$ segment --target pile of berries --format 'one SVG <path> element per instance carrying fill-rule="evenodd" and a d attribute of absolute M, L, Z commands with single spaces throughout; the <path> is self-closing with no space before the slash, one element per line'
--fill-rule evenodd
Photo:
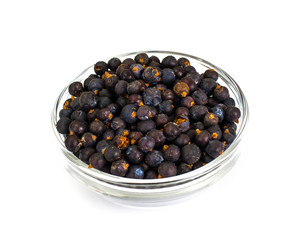
<path fill-rule="evenodd" d="M 90 167 L 112 174 L 123 177 L 142 179 L 152 179 L 169 177 L 185 173 L 198 168 L 210 162 L 222 154 L 235 139 L 238 120 L 241 114 L 239 108 L 235 107 L 235 100 L 230 97 L 228 88 L 217 83 L 218 73 L 211 68 L 200 75 L 187 58 L 177 59 L 173 56 L 167 56 L 162 61 L 154 55 L 150 57 L 144 53 L 140 53 L 133 58 L 128 58 L 123 61 L 117 58 L 110 59 L 107 63 L 102 61 L 98 62 L 94 65 L 95 74 L 90 75 L 84 82 L 72 82 L 69 87 L 70 98 L 66 100 L 59 114 L 60 119 L 57 123 L 58 132 L 65 135 L 65 147 Z"/>

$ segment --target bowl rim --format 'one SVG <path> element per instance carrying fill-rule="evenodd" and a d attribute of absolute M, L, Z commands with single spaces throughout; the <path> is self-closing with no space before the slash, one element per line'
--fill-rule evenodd
<path fill-rule="evenodd" d="M 232 92 L 236 93 L 241 103 L 240 109 L 242 114 L 239 123 L 240 126 L 237 133 L 235 140 L 223 154 L 219 156 L 211 162 L 195 170 L 183 174 L 165 178 L 149 179 L 136 179 L 117 176 L 92 168 L 89 169 L 87 164 L 84 163 L 71 152 L 67 150 L 61 137 L 56 128 L 57 118 L 59 103 L 66 92 L 70 84 L 75 81 L 94 66 L 93 64 L 81 72 L 79 75 L 66 85 L 57 98 L 54 105 L 51 115 L 51 120 L 53 131 L 63 152 L 73 166 L 90 177 L 110 183 L 117 184 L 130 184 L 131 186 L 152 185 L 160 186 L 188 181 L 192 179 L 198 178 L 209 173 L 218 168 L 227 161 L 240 142 L 245 132 L 249 117 L 249 109 L 246 97 L 240 87 L 232 77 L 221 68 L 201 58 L 188 54 L 178 52 L 161 50 L 148 50 L 146 51 L 141 51 L 126 53 L 106 58 L 102 61 L 107 61 L 111 58 L 115 57 L 120 58 L 129 57 L 140 53 L 178 55 L 197 61 L 201 66 L 212 68 L 218 72 L 220 78 L 231 88 Z"/>

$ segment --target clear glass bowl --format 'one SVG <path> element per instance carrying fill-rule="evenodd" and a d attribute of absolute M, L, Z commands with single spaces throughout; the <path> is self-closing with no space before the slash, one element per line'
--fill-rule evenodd
<path fill-rule="evenodd" d="M 184 57 L 188 58 L 197 71 L 201 73 L 208 69 L 213 69 L 218 72 L 219 76 L 218 82 L 222 85 L 228 87 L 231 97 L 235 99 L 236 105 L 242 111 L 237 130 L 237 137 L 227 150 L 220 156 L 213 161 L 200 168 L 184 174 L 168 178 L 154 179 L 132 179 L 116 176 L 102 172 L 93 168 L 88 169 L 88 165 L 83 162 L 66 149 L 64 143 L 64 137 L 56 131 L 56 124 L 59 118 L 59 113 L 65 100 L 70 97 L 68 90 L 69 83 L 62 91 L 56 101 L 52 114 L 52 126 L 62 152 L 65 156 L 64 160 L 65 166 L 70 174 L 89 188 L 94 191 L 101 194 L 107 198 L 120 204 L 139 206 L 158 206 L 183 200 L 197 192 L 201 189 L 215 182 L 225 175 L 233 166 L 240 154 L 241 141 L 248 121 L 249 111 L 247 101 L 242 91 L 236 82 L 224 71 L 220 68 L 200 58 L 185 54 L 176 52 L 164 51 L 143 51 L 124 54 L 116 56 L 122 60 L 126 58 L 132 58 L 139 53 L 146 52 L 149 56 L 154 55 L 162 59 L 168 55 L 172 55 L 177 58 Z M 86 69 L 76 78 L 72 81 L 79 81 L 83 82 L 89 75 L 94 73 L 93 65 Z M 103 60 L 108 61 L 109 59 Z"/>

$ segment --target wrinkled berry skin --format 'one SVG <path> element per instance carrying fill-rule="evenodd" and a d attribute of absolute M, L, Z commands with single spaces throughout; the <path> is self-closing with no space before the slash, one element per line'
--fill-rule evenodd
<path fill-rule="evenodd" d="M 148 138 L 149 137 L 152 137 L 154 139 L 155 143 L 155 148 L 161 148 L 163 145 L 166 139 L 166 138 L 161 130 L 153 129 L 151 130 L 147 133 Z"/>
<path fill-rule="evenodd" d="M 218 124 L 219 120 L 218 116 L 216 114 L 212 113 L 206 113 L 204 117 L 204 126 L 207 127 L 213 126 Z"/>
<path fill-rule="evenodd" d="M 163 154 L 165 162 L 166 161 L 175 162 L 179 160 L 181 152 L 180 153 L 180 148 L 177 146 L 173 144 L 172 144 L 168 146 L 167 146 L 164 151 Z"/>
<path fill-rule="evenodd" d="M 175 74 L 173 70 L 169 68 L 164 68 L 163 70 L 162 68 L 161 75 L 162 73 L 161 79 L 163 83 L 168 85 L 172 83 L 175 79 Z"/>
<path fill-rule="evenodd" d="M 139 165 L 132 165 L 134 166 L 130 166 L 128 171 L 126 175 L 127 178 L 142 179 L 144 178 L 145 173 L 141 166 Z"/>
<path fill-rule="evenodd" d="M 151 167 L 156 167 L 161 164 L 164 160 L 163 156 L 161 152 L 156 150 L 152 150 L 154 151 L 148 152 L 145 156 L 145 162 Z"/>
<path fill-rule="evenodd" d="M 210 108 L 210 112 L 214 113 L 218 118 L 219 119 L 219 123 L 223 121 L 225 114 L 224 108 L 219 104 L 215 105 L 214 107 Z"/>
<path fill-rule="evenodd" d="M 224 149 L 224 146 L 222 142 L 217 140 L 211 140 L 208 144 L 206 148 L 205 149 L 206 153 L 213 158 L 216 158 L 223 153 Z"/>
<path fill-rule="evenodd" d="M 108 108 L 103 108 L 98 110 L 96 115 L 98 119 L 105 123 L 106 123 L 110 122 L 113 118 L 113 115 Z"/>
<path fill-rule="evenodd" d="M 87 115 L 85 111 L 79 110 L 74 111 L 71 115 L 71 120 L 81 120 L 86 121 L 87 117 Z"/>
<path fill-rule="evenodd" d="M 104 167 L 106 163 L 106 161 L 101 153 L 95 153 L 91 155 L 89 159 L 89 164 L 91 164 L 93 168 L 101 170 L 103 166 Z"/>
<path fill-rule="evenodd" d="M 126 160 L 122 159 L 115 161 L 111 164 L 111 166 L 110 170 L 111 174 L 118 176 L 122 176 L 121 177 L 125 176 L 128 170 L 129 166 L 129 165 Z"/>
<path fill-rule="evenodd" d="M 150 60 L 147 54 L 145 53 L 140 53 L 136 55 L 134 59 L 135 61 L 136 62 L 142 65 L 146 65 L 149 64 Z"/>
<path fill-rule="evenodd" d="M 158 169 L 159 177 L 163 178 L 168 177 L 174 176 L 177 175 L 177 169 L 176 165 L 172 162 L 165 161 L 159 165 Z"/>
<path fill-rule="evenodd" d="M 146 67 L 143 72 L 143 75 L 144 81 L 150 84 L 150 86 L 152 86 L 156 84 L 161 81 L 161 72 L 156 68 L 150 67 Z"/>
<path fill-rule="evenodd" d="M 130 69 L 133 73 L 136 79 L 140 79 L 141 78 L 141 74 L 142 74 L 144 69 L 142 65 L 137 63 L 133 64 L 130 66 Z"/>
<path fill-rule="evenodd" d="M 155 145 L 155 139 L 153 137 L 149 136 L 144 136 L 146 137 L 141 138 L 138 143 L 138 147 L 141 151 L 146 153 L 147 152 L 152 151 Z"/>
<path fill-rule="evenodd" d="M 154 106 L 156 106 L 162 102 L 161 91 L 159 89 L 155 88 L 146 88 L 143 95 L 143 101 L 145 105 Z"/>
<path fill-rule="evenodd" d="M 156 123 L 156 127 L 159 128 L 163 128 L 165 124 L 169 122 L 169 118 L 166 114 L 160 113 L 162 114 L 158 114 L 155 121 Z"/>
<path fill-rule="evenodd" d="M 121 153 L 120 149 L 113 145 L 108 145 L 110 146 L 107 146 L 104 153 L 104 157 L 108 162 L 112 162 L 117 160 L 120 159 L 121 155 Z"/>
<path fill-rule="evenodd" d="M 126 151 L 126 157 L 129 163 L 134 164 L 140 164 L 144 157 L 144 153 L 138 148 L 139 147 L 135 145 L 131 145 Z"/>
<path fill-rule="evenodd" d="M 88 111 L 96 107 L 98 103 L 98 98 L 94 93 L 90 92 L 83 92 L 80 97 L 79 99 L 79 103 L 82 110 L 87 111 Z"/>
<path fill-rule="evenodd" d="M 210 78 L 205 78 L 201 80 L 199 84 L 199 88 L 203 90 L 206 94 L 208 96 L 210 96 L 213 92 L 214 90 L 217 86 L 217 84 L 215 80 Z"/>
<path fill-rule="evenodd" d="M 200 89 L 195 91 L 194 91 L 192 95 L 192 97 L 197 105 L 203 105 L 207 104 L 208 100 L 208 98 L 204 91 Z"/>
<path fill-rule="evenodd" d="M 172 122 L 167 123 L 164 127 L 164 131 L 163 132 L 167 140 L 170 141 L 174 140 L 181 132 L 181 131 L 180 127 L 176 124 Z"/>
<path fill-rule="evenodd" d="M 68 134 L 69 132 L 69 126 L 71 122 L 71 119 L 70 119 L 66 117 L 64 118 L 59 119 L 59 120 L 56 125 L 57 131 L 62 134 Z"/>
<path fill-rule="evenodd" d="M 233 122 L 239 119 L 241 115 L 240 109 L 236 107 L 230 106 L 232 107 L 227 107 L 225 110 L 225 117 L 226 121 Z"/>
<path fill-rule="evenodd" d="M 201 155 L 201 151 L 200 151 L 199 147 L 198 147 L 194 144 L 188 144 L 184 146 L 181 151 L 181 157 L 182 161 L 183 161 L 188 164 L 193 164 L 200 160 Z"/>
<path fill-rule="evenodd" d="M 137 108 L 135 104 L 127 104 L 129 105 L 125 105 L 122 109 L 121 114 L 121 118 L 127 123 L 135 123 L 137 120 Z"/>
<path fill-rule="evenodd" d="M 84 90 L 83 86 L 81 82 L 74 82 L 70 84 L 68 88 L 69 94 L 75 97 L 79 97 L 80 95 Z"/>
<path fill-rule="evenodd" d="M 80 120 L 74 120 L 70 123 L 69 128 L 69 132 L 74 134 L 80 137 L 80 136 L 86 132 L 87 132 L 88 128 L 88 124 L 84 121 Z"/>
<path fill-rule="evenodd" d="M 108 70 L 108 65 L 107 63 L 103 61 L 101 61 L 97 62 L 94 66 L 94 70 L 97 75 L 102 76 L 105 72 L 106 71 Z"/>

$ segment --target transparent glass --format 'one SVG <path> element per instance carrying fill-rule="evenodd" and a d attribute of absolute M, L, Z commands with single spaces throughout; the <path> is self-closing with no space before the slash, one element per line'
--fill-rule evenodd
<path fill-rule="evenodd" d="M 65 100 L 70 97 L 68 90 L 69 84 L 64 88 L 56 100 L 52 114 L 52 123 L 53 129 L 61 150 L 64 155 L 64 163 L 66 168 L 70 174 L 89 188 L 94 191 L 101 194 L 107 198 L 122 204 L 138 206 L 158 206 L 179 201 L 191 196 L 199 190 L 215 182 L 225 175 L 233 166 L 240 154 L 240 148 L 243 135 L 248 121 L 249 111 L 247 101 L 242 91 L 236 82 L 224 71 L 220 68 L 200 58 L 186 54 L 176 52 L 164 51 L 143 51 L 124 54 L 116 56 L 122 60 L 129 57 L 132 58 L 139 53 L 145 52 L 149 55 L 154 55 L 162 59 L 168 55 L 172 55 L 177 58 L 184 57 L 188 58 L 193 66 L 201 73 L 208 69 L 213 68 L 220 76 L 218 82 L 222 85 L 227 86 L 230 92 L 231 97 L 235 99 L 237 107 L 241 109 L 241 116 L 238 126 L 236 139 L 224 153 L 213 161 L 200 168 L 184 174 L 168 178 L 154 179 L 132 179 L 116 176 L 102 172 L 93 168 L 89 169 L 87 164 L 84 163 L 65 148 L 63 136 L 56 131 L 56 124 L 59 118 L 58 116 Z M 94 74 L 93 65 L 86 69 L 76 78 L 72 81 L 79 81 L 83 82 L 89 74 Z M 109 59 L 103 60 L 108 61 Z"/>

